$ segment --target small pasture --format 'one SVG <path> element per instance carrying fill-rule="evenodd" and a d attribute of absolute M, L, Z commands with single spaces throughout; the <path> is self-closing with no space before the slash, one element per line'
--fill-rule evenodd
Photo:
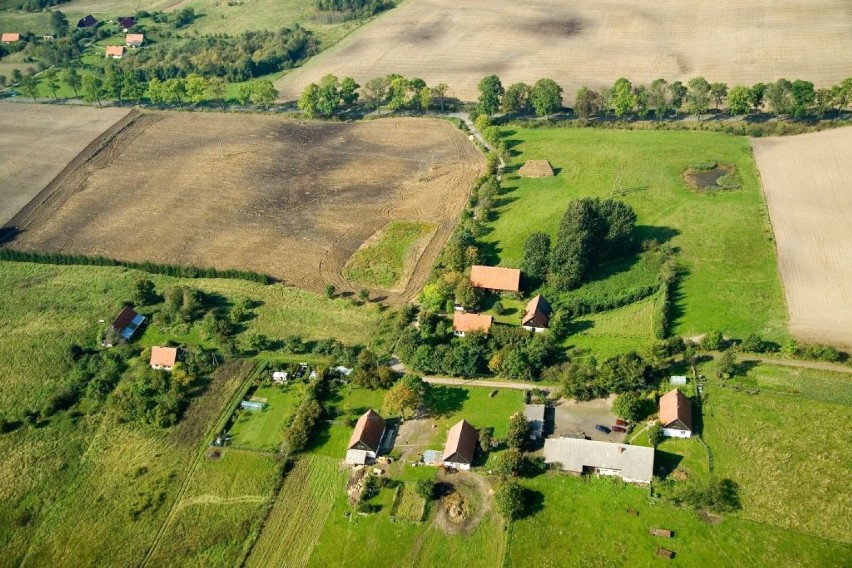
<path fill-rule="evenodd" d="M 616 198 L 630 204 L 637 213 L 637 240 L 654 240 L 678 249 L 676 260 L 683 269 L 674 297 L 672 332 L 688 336 L 716 329 L 740 337 L 755 332 L 777 341 L 786 337 L 784 302 L 776 266 L 772 233 L 747 139 L 717 133 L 624 131 L 588 129 L 507 129 L 503 130 L 514 154 L 498 202 L 497 216 L 483 239 L 490 262 L 513 267 L 521 266 L 524 242 L 530 233 L 541 230 L 554 237 L 568 201 L 584 197 Z M 642 345 L 652 338 L 655 296 L 621 309 L 577 318 L 569 343 L 610 354 Z M 653 256 L 645 252 L 620 262 L 603 265 L 592 275 L 592 281 L 572 293 L 577 297 L 618 295 L 627 287 L 654 282 L 657 276 Z M 735 166 L 742 183 L 741 189 L 699 195 L 683 182 L 682 171 L 692 165 L 710 160 Z M 530 159 L 549 159 L 558 173 L 554 178 L 518 178 L 512 171 Z"/>
<path fill-rule="evenodd" d="M 230 445 L 234 447 L 242 447 L 259 450 L 272 451 L 277 451 L 283 440 L 288 418 L 292 415 L 301 400 L 296 386 L 262 386 L 254 391 L 252 399 L 265 401 L 265 407 L 259 410 L 238 409 L 233 423 L 229 431 L 231 438 Z"/>
<path fill-rule="evenodd" d="M 0 148 L 0 227 L 8 222 L 35 197 L 85 148 L 130 111 L 125 108 L 104 108 L 57 106 L 48 108 L 42 105 L 2 102 L 0 106 L 0 124 L 4 125 Z"/>
<path fill-rule="evenodd" d="M 847 77 L 852 66 L 852 25 L 845 0 L 787 0 L 781 4 L 759 0 L 695 0 L 686 5 L 672 1 L 636 0 L 614 10 L 611 1 L 591 0 L 580 3 L 533 0 L 521 3 L 514 0 L 408 0 L 347 37 L 300 68 L 282 77 L 277 84 L 283 100 L 297 100 L 303 88 L 328 73 L 353 77 L 362 85 L 372 78 L 393 73 L 424 79 L 429 85 L 447 83 L 449 96 L 468 101 L 477 99 L 477 84 L 485 75 L 498 74 L 506 86 L 519 81 L 530 83 L 547 76 L 563 85 L 568 101 L 582 84 L 596 89 L 621 77 L 647 84 L 659 77 L 686 82 L 697 75 L 732 85 L 774 81 L 781 77 L 806 79 L 825 87 Z"/>
<path fill-rule="evenodd" d="M 436 227 L 429 223 L 420 223 L 404 221 L 396 221 L 388 224 L 368 239 L 350 258 L 344 267 L 343 274 L 346 279 L 354 284 L 393 290 L 400 282 L 405 283 L 423 249 L 427 246 Z"/>
<path fill-rule="evenodd" d="M 789 310 L 791 334 L 799 339 L 852 347 L 852 298 L 847 290 L 852 276 L 852 195 L 849 189 L 849 180 L 852 175 L 852 128 L 846 128 L 783 138 L 753 139 L 752 145 L 761 176 L 777 243 L 779 267 Z"/>
<path fill-rule="evenodd" d="M 94 158 L 57 187 L 46 204 L 20 223 L 21 232 L 11 246 L 27 250 L 71 252 L 158 263 L 247 269 L 273 276 L 290 285 L 317 292 L 332 283 L 342 292 L 354 290 L 341 273 L 346 262 L 376 231 L 397 219 L 432 224 L 438 228 L 418 258 L 411 258 L 411 278 L 395 285 L 401 291 L 380 296 L 394 302 L 414 298 L 455 224 L 471 186 L 484 167 L 484 158 L 455 127 L 442 120 L 401 118 L 350 123 L 304 122 L 272 116 L 184 113 L 145 113 L 106 145 Z M 144 231 L 124 230 L 130 224 L 146 227 Z"/>

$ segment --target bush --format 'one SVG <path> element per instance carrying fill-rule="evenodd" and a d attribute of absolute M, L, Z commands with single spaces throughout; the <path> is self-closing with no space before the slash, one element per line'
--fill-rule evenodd
<path fill-rule="evenodd" d="M 835 348 L 831 346 L 819 344 L 814 344 L 802 347 L 800 353 L 802 358 L 831 362 L 838 362 L 841 358 L 840 352 Z"/>
<path fill-rule="evenodd" d="M 417 494 L 427 501 L 431 501 L 434 496 L 434 489 L 435 483 L 431 480 L 425 479 L 421 479 L 416 482 L 415 486 L 415 490 Z"/>
<path fill-rule="evenodd" d="M 740 343 L 740 349 L 745 352 L 756 353 L 762 353 L 766 351 L 766 345 L 762 338 L 756 334 L 751 333 Z"/>
<path fill-rule="evenodd" d="M 662 441 L 664 437 L 662 431 L 662 427 L 659 422 L 655 422 L 648 430 L 648 434 L 649 442 L 651 446 L 656 448 Z"/>
<path fill-rule="evenodd" d="M 700 343 L 701 349 L 711 351 L 717 351 L 721 349 L 724 343 L 724 339 L 722 333 L 718 331 L 712 331 L 705 334 Z"/>
<path fill-rule="evenodd" d="M 638 420 L 642 407 L 642 400 L 638 393 L 634 392 L 626 392 L 618 396 L 613 403 L 613 413 L 620 418 L 632 422 Z"/>
<path fill-rule="evenodd" d="M 499 515 L 508 521 L 519 518 L 523 510 L 524 505 L 523 500 L 523 490 L 517 482 L 513 481 L 505 481 L 498 486 L 494 498 L 495 508 Z"/>

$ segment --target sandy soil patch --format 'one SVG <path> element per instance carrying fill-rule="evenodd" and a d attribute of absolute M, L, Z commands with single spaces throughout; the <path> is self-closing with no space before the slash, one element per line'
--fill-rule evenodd
<path fill-rule="evenodd" d="M 391 119 L 346 123 L 305 122 L 271 116 L 198 113 L 145 113 L 77 171 L 45 204 L 20 225 L 23 230 L 11 246 L 29 250 L 62 251 L 111 257 L 125 260 L 251 270 L 271 275 L 286 283 L 318 292 L 329 282 L 342 291 L 352 290 L 340 271 L 353 252 L 378 229 L 396 218 L 429 222 L 439 227 L 400 292 L 387 294 L 389 302 L 407 300 L 416 294 L 457 220 L 473 182 L 484 168 L 484 159 L 456 128 L 444 121 L 425 119 Z M 373 297 L 386 297 L 382 290 L 371 290 Z"/>
<path fill-rule="evenodd" d="M 128 114 L 129 109 L 42 105 L 18 103 L 0 103 L 0 122 L 3 134 L 0 138 L 0 226 L 7 223 L 65 168 L 68 163 L 113 124 Z"/>
<path fill-rule="evenodd" d="M 582 83 L 593 88 L 612 83 L 621 75 L 645 84 L 661 76 L 670 81 L 704 75 L 708 80 L 749 85 L 782 77 L 807 79 L 822 85 L 846 78 L 852 65 L 852 7 L 847 0 L 698 0 L 635 0 L 629 3 L 606 0 L 579 2 L 496 0 L 408 0 L 276 82 L 283 100 L 296 100 L 304 87 L 327 73 L 352 76 L 361 84 L 373 77 L 393 73 L 423 78 L 428 84 L 447 83 L 450 95 L 466 100 L 475 100 L 478 80 L 491 73 L 498 74 L 506 85 L 519 81 L 531 83 L 544 76 L 561 84 L 569 101 Z"/>
<path fill-rule="evenodd" d="M 752 144 L 762 180 L 777 243 L 779 266 L 788 306 L 790 331 L 797 339 L 835 344 L 850 347 L 852 343 L 852 232 L 852 127 L 791 137 L 754 139 Z"/>

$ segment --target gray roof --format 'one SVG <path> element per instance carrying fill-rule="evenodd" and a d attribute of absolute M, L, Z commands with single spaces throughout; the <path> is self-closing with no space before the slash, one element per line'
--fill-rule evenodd
<path fill-rule="evenodd" d="M 571 438 L 553 438 L 545 440 L 544 453 L 546 463 L 560 463 L 563 469 L 571 472 L 582 473 L 584 467 L 591 468 L 603 468 L 621 471 L 621 477 L 629 481 L 650 482 L 653 475 L 654 448 Z"/>
<path fill-rule="evenodd" d="M 543 430 L 545 414 L 545 404 L 526 404 L 524 407 L 524 415 L 529 423 L 531 434 L 541 435 Z"/>
<path fill-rule="evenodd" d="M 426 450 L 423 455 L 423 460 L 425 464 L 432 465 L 439 465 L 443 460 L 442 452 L 438 450 Z"/>
<path fill-rule="evenodd" d="M 363 450 L 348 450 L 346 456 L 345 462 L 348 464 L 357 465 L 364 465 L 367 461 L 367 452 Z"/>

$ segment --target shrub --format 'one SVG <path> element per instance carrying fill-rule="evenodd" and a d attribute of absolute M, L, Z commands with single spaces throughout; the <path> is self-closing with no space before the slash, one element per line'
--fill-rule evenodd
<path fill-rule="evenodd" d="M 722 333 L 718 331 L 712 331 L 705 334 L 700 343 L 701 350 L 716 351 L 722 348 L 724 341 Z"/>
<path fill-rule="evenodd" d="M 762 338 L 756 334 L 752 333 L 743 340 L 740 345 L 740 349 L 745 352 L 756 353 L 762 353 L 766 351 L 766 345 Z"/>
<path fill-rule="evenodd" d="M 499 515 L 508 521 L 519 518 L 523 510 L 523 490 L 517 482 L 513 481 L 505 481 L 498 486 L 494 498 L 495 508 Z"/>
<path fill-rule="evenodd" d="M 509 418 L 509 426 L 507 436 L 507 443 L 510 448 L 522 448 L 528 439 L 529 433 L 529 424 L 525 416 L 521 412 L 517 412 Z"/>
<path fill-rule="evenodd" d="M 642 400 L 638 393 L 634 392 L 626 392 L 618 396 L 613 403 L 613 412 L 618 417 L 631 422 L 636 421 L 639 417 L 642 407 Z"/>
<path fill-rule="evenodd" d="M 663 436 L 662 427 L 659 422 L 655 422 L 648 430 L 648 434 L 649 442 L 651 446 L 656 448 L 663 440 Z"/>
<path fill-rule="evenodd" d="M 432 500 L 434 496 L 434 481 L 426 479 L 422 479 L 417 481 L 415 485 L 415 489 L 416 493 L 424 499 L 428 501 Z"/>

